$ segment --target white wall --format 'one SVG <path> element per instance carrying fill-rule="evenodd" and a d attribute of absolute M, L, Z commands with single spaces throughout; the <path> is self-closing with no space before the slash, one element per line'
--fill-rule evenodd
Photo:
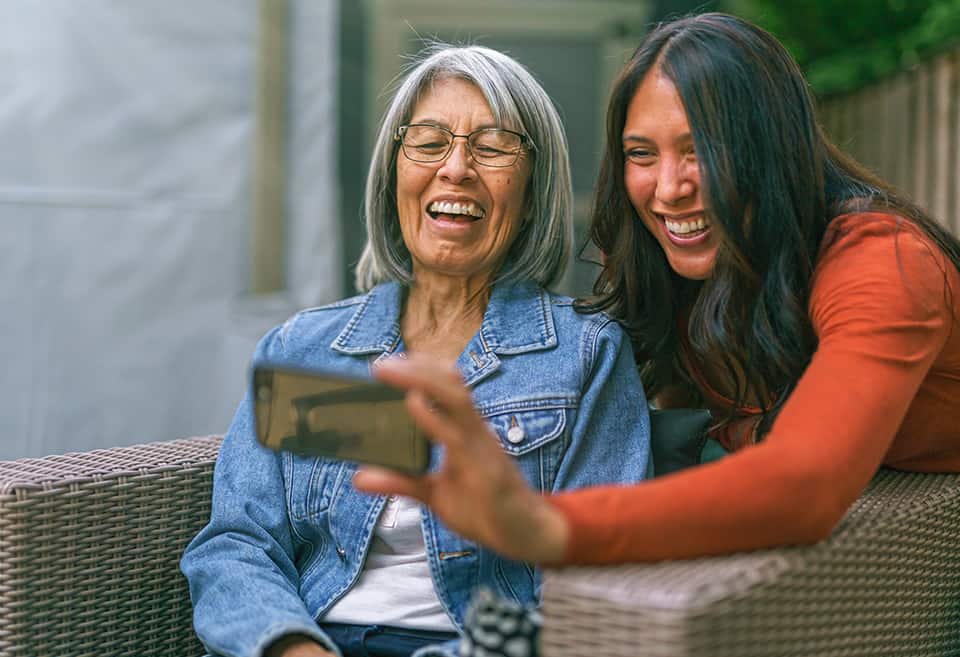
<path fill-rule="evenodd" d="M 296 307 L 329 301 L 341 290 L 335 145 L 338 33 L 335 0 L 292 0 L 287 258 L 289 293 L 268 300 L 247 297 L 257 10 L 255 1 L 199 2 L 192 0 L 4 0 L 0 5 L 0 458 L 17 458 L 224 431 L 243 392 L 250 354 L 258 336 Z"/>

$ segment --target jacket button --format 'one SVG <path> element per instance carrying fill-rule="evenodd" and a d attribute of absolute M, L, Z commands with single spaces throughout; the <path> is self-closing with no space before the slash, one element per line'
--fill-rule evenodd
<path fill-rule="evenodd" d="M 511 426 L 507 432 L 507 438 L 510 443 L 514 444 L 518 444 L 522 442 L 525 437 L 525 433 L 520 426 L 516 425 L 517 426 Z"/>
<path fill-rule="evenodd" d="M 336 551 L 341 560 L 346 560 L 346 554 L 345 550 L 341 547 L 337 546 Z"/>

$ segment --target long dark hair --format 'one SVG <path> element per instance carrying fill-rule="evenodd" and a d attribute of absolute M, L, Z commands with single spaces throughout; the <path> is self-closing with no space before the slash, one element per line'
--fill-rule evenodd
<path fill-rule="evenodd" d="M 615 83 L 607 110 L 605 151 L 593 207 L 591 238 L 606 257 L 592 297 L 577 303 L 582 310 L 604 310 L 620 320 L 631 337 L 648 395 L 652 398 L 668 384 L 681 384 L 691 392 L 696 389 L 682 358 L 724 367 L 733 386 L 731 396 L 739 409 L 755 398 L 766 409 L 765 430 L 801 375 L 817 346 L 807 309 L 815 260 L 829 220 L 845 212 L 880 209 L 915 223 L 960 267 L 960 243 L 924 212 L 837 149 L 819 128 L 810 91 L 795 61 L 773 35 L 739 18 L 711 12 L 659 25 L 646 36 Z M 639 219 L 625 192 L 622 136 L 628 105 L 645 76 L 655 65 L 673 82 L 686 109 L 699 164 L 703 200 L 721 243 L 711 277 L 702 282 L 683 279 L 672 270 L 660 246 Z M 679 343 L 683 333 L 690 339 L 684 350 Z M 678 330 L 686 317 L 686 330 Z"/>

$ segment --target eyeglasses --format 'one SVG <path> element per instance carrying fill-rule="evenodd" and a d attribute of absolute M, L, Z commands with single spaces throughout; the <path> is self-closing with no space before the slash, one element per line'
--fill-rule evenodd
<path fill-rule="evenodd" d="M 533 142 L 527 135 L 500 128 L 487 128 L 476 130 L 466 135 L 456 134 L 445 128 L 430 124 L 410 124 L 400 126 L 395 137 L 395 141 L 400 141 L 404 155 L 411 160 L 424 163 L 437 162 L 444 160 L 452 150 L 454 139 L 461 137 L 467 140 L 468 153 L 477 164 L 490 167 L 508 167 L 515 164 L 524 148 L 535 149 Z"/>

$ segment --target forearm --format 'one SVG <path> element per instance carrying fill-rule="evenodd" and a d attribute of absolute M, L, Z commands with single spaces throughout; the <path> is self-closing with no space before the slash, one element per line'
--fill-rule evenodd
<path fill-rule="evenodd" d="M 260 655 L 267 646 L 282 636 L 295 632 L 323 638 L 298 592 L 299 579 L 293 537 L 290 531 L 281 467 L 278 456 L 257 446 L 252 434 L 250 398 L 244 401 L 222 446 L 215 471 L 211 519 L 184 552 L 180 567 L 188 581 L 194 609 L 194 628 L 203 643 L 215 654 Z"/>
<path fill-rule="evenodd" d="M 760 447 L 741 452 L 720 462 L 633 486 L 609 486 L 582 490 L 552 497 L 549 501 L 563 516 L 568 538 L 562 562 L 579 564 L 635 562 L 688 558 L 785 545 L 815 542 L 827 536 L 853 498 L 848 499 L 839 491 L 814 482 L 815 477 L 802 474 L 805 468 L 778 467 Z"/>
<path fill-rule="evenodd" d="M 213 654 L 261 655 L 266 648 L 281 638 L 293 634 L 309 636 L 319 643 L 327 643 L 327 638 L 318 627 L 289 577 L 277 567 L 262 548 L 234 535 L 220 534 L 208 537 L 202 534 L 200 539 L 186 552 L 181 566 L 188 579 L 194 608 L 193 621 L 196 634 Z"/>

